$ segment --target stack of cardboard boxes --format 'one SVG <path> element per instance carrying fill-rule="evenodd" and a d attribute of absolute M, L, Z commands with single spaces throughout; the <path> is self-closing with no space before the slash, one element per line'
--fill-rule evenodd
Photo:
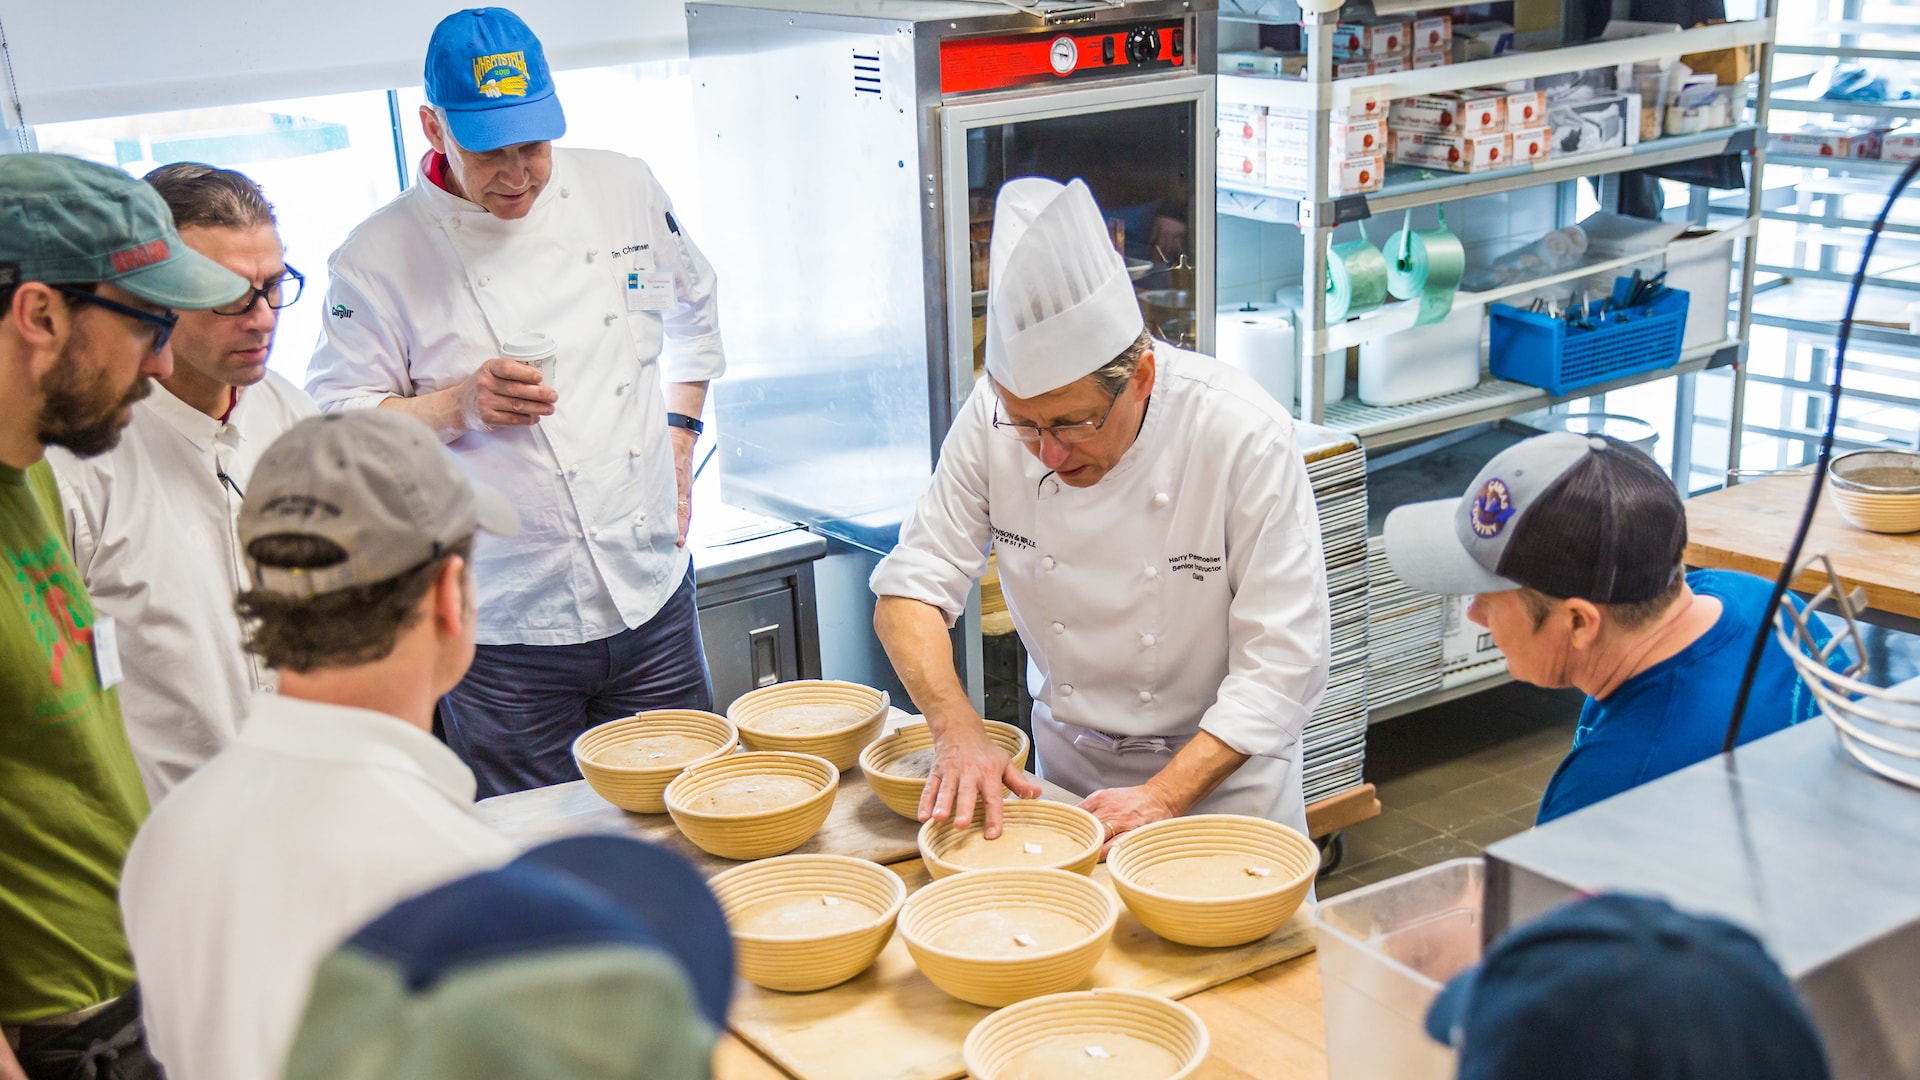
<path fill-rule="evenodd" d="M 1338 79 L 1441 66 L 1452 62 L 1452 19 L 1445 15 L 1413 19 L 1377 18 L 1363 22 L 1340 23 L 1335 27 L 1333 38 L 1334 77 Z"/>
<path fill-rule="evenodd" d="M 1229 103 L 1218 106 L 1219 130 L 1217 144 L 1218 176 L 1225 183 L 1303 193 L 1308 185 L 1307 158 L 1314 131 L 1311 113 Z M 1380 189 L 1385 165 L 1385 100 L 1362 93 L 1354 95 L 1348 106 L 1332 110 L 1327 132 L 1329 194 L 1338 196 L 1370 192 Z"/>
<path fill-rule="evenodd" d="M 1550 152 L 1550 130 L 1545 126 L 1546 98 L 1541 91 L 1493 88 L 1456 91 L 1394 100 L 1388 112 L 1388 151 L 1391 162 L 1424 168 L 1458 172 L 1478 172 L 1544 161 Z"/>

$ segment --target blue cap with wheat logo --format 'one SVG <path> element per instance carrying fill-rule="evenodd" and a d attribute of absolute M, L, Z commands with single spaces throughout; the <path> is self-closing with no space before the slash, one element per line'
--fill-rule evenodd
<path fill-rule="evenodd" d="M 446 17 L 436 26 L 429 43 L 425 67 L 425 90 L 428 101 L 445 112 L 450 133 L 461 148 L 481 153 L 519 144 L 557 140 L 566 133 L 566 122 L 540 40 L 514 12 L 500 7 L 464 9 Z"/>

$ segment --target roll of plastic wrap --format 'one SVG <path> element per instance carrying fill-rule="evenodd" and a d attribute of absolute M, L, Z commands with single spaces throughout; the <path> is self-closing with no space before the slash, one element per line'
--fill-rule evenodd
<path fill-rule="evenodd" d="M 1276 304 L 1248 304 L 1239 306 L 1223 305 L 1218 309 L 1216 321 L 1217 359 L 1248 374 L 1284 408 L 1293 402 L 1296 364 L 1294 327 L 1291 314 Z"/>
<path fill-rule="evenodd" d="M 1399 300 L 1420 300 L 1420 309 L 1414 325 L 1430 324 L 1446 317 L 1451 309 L 1455 292 L 1465 271 L 1466 261 L 1461 241 L 1446 229 L 1443 216 L 1437 229 L 1413 230 L 1410 211 L 1402 228 L 1391 237 L 1386 247 L 1389 292 Z"/>
<path fill-rule="evenodd" d="M 1389 280 L 1389 265 L 1381 251 L 1364 238 L 1331 246 L 1328 259 L 1326 322 L 1332 324 L 1379 307 L 1387 299 Z"/>

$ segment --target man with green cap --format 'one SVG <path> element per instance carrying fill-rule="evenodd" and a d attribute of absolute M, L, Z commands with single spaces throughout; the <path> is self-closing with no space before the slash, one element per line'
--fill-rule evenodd
<path fill-rule="evenodd" d="M 55 478 L 43 458 L 48 445 L 91 456 L 112 448 L 153 378 L 170 374 L 173 309 L 200 310 L 231 302 L 247 290 L 247 282 L 181 243 L 167 205 L 155 190 L 114 169 L 52 154 L 0 155 L 0 401 L 0 589 L 0 1034 L 0 1080 L 60 1080 L 80 1076 L 130 1080 L 160 1075 L 145 1049 L 133 970 L 116 902 L 121 864 L 148 805 L 112 688 L 122 677 L 112 621 L 97 618 L 67 548 Z"/>

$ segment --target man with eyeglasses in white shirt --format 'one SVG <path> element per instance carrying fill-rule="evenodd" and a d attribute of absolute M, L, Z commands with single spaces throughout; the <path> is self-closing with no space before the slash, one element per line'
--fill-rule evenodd
<path fill-rule="evenodd" d="M 172 338 L 174 368 L 138 406 L 117 449 L 85 459 L 56 447 L 49 454 L 61 486 L 75 559 L 99 609 L 120 627 L 126 679 L 120 689 L 126 727 L 148 795 L 154 803 L 234 739 L 254 692 L 275 686 L 273 672 L 244 650 L 232 601 L 246 579 L 234 523 L 256 459 L 279 435 L 316 409 L 304 392 L 267 368 L 279 311 L 299 298 L 304 278 L 286 264 L 273 210 L 254 181 L 236 171 L 180 162 L 155 170 L 145 178 L 167 202 L 185 244 L 249 281 L 250 291 L 237 301 L 210 311 L 182 312 Z"/>

